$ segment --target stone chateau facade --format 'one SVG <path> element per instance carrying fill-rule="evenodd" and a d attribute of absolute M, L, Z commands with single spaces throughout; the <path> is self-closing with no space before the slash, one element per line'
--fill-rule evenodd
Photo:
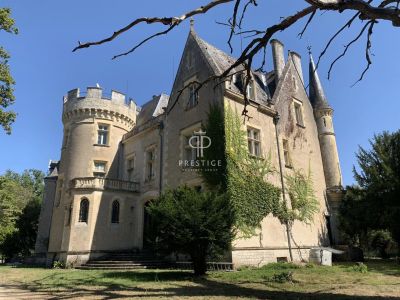
<path fill-rule="evenodd" d="M 161 191 L 184 184 L 205 189 L 201 176 L 195 172 L 188 172 L 179 164 L 179 160 L 192 159 L 194 154 L 187 141 L 207 118 L 207 114 L 210 104 L 220 104 L 222 108 L 228 106 L 241 113 L 244 103 L 242 93 L 243 79 L 240 69 L 228 81 L 216 86 L 213 82 L 196 91 L 195 85 L 185 90 L 175 102 L 181 90 L 187 83 L 204 80 L 212 75 L 219 75 L 234 61 L 232 57 L 204 41 L 191 29 L 189 33 L 170 96 L 163 94 L 154 97 L 140 108 L 131 100 L 128 104 L 124 94 L 114 91 L 107 98 L 99 87 L 89 87 L 84 93 L 77 89 L 71 90 L 63 99 L 63 111 L 62 118 L 64 130 L 60 161 L 50 163 L 50 172 L 45 181 L 45 195 L 40 218 L 36 249 L 36 256 L 49 265 L 55 259 L 78 266 L 91 259 L 115 252 L 139 251 L 146 248 L 146 232 L 149 222 L 145 207 L 148 202 L 158 197 Z M 336 211 L 342 195 L 342 181 L 333 123 L 333 111 L 326 98 L 311 56 L 309 93 L 305 89 L 300 56 L 291 50 L 285 60 L 283 44 L 277 40 L 271 41 L 274 69 L 269 73 L 253 72 L 251 83 L 247 91 L 251 103 L 247 108 L 251 117 L 242 127 L 248 132 L 249 150 L 255 156 L 269 157 L 277 171 L 281 162 L 284 174 L 290 174 L 294 169 L 311 170 L 315 190 L 321 208 L 312 225 L 294 223 L 292 246 L 295 260 L 308 260 L 309 248 L 336 244 L 338 239 Z M 286 228 L 276 219 L 269 215 L 263 220 L 259 233 L 250 239 L 236 238 L 228 258 L 236 267 L 242 265 L 262 265 L 289 257 Z M 276 186 L 281 186 L 279 171 L 271 179 Z M 274 118 L 279 113 L 279 122 L 274 122 Z"/>

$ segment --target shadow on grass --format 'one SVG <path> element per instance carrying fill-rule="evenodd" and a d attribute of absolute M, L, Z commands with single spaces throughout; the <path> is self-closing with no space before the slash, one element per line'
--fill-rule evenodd
<path fill-rule="evenodd" d="M 361 300 L 384 299 L 395 299 L 400 300 L 400 297 L 361 296 L 338 294 L 334 287 L 323 288 L 314 293 L 286 291 L 287 285 L 275 285 L 271 286 L 266 282 L 255 287 L 250 287 L 232 283 L 222 282 L 208 277 L 194 278 L 190 272 L 170 271 L 136 271 L 108 272 L 97 274 L 88 272 L 76 273 L 80 277 L 74 278 L 65 274 L 52 274 L 26 285 L 9 285 L 4 287 L 24 289 L 32 293 L 37 292 L 49 292 L 54 299 L 68 299 L 97 297 L 95 299 L 131 299 L 147 297 L 162 298 L 174 297 L 181 298 L 202 297 L 206 298 L 217 297 L 225 297 L 229 298 L 245 297 L 261 299 L 326 299 L 330 300 L 347 299 Z"/>
<path fill-rule="evenodd" d="M 369 271 L 380 273 L 386 275 L 395 276 L 400 277 L 400 264 L 394 260 L 385 260 L 376 259 L 372 260 L 368 260 L 366 263 L 367 266 Z"/>

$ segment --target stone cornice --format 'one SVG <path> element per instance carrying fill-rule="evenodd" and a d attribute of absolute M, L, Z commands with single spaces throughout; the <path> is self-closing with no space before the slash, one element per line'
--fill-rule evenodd
<path fill-rule="evenodd" d="M 127 130 L 131 130 L 135 125 L 135 121 L 129 117 L 123 114 L 105 109 L 99 108 L 78 108 L 70 110 L 63 113 L 62 119 L 64 124 L 69 122 L 73 120 L 77 120 L 85 118 L 91 118 L 107 120 L 115 122 Z"/>

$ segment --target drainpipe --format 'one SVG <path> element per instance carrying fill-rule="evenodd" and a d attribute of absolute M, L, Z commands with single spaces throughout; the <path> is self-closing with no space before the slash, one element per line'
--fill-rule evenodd
<path fill-rule="evenodd" d="M 282 164 L 281 157 L 279 140 L 277 124 L 278 124 L 280 117 L 279 113 L 278 113 L 273 117 L 273 121 L 275 126 L 275 130 L 277 147 L 279 166 L 280 172 L 281 188 L 283 200 L 285 204 L 286 208 L 287 206 L 286 199 L 285 186 L 284 181 Z M 290 222 L 286 221 L 286 229 L 288 244 L 289 252 L 290 256 L 290 260 L 293 261 L 291 242 L 290 234 L 289 223 Z"/>
<path fill-rule="evenodd" d="M 159 181 L 159 193 L 161 196 L 162 189 L 163 171 L 163 142 L 164 144 L 163 133 L 164 125 L 163 121 L 160 121 L 159 126 L 160 145 L 160 162 Z"/>

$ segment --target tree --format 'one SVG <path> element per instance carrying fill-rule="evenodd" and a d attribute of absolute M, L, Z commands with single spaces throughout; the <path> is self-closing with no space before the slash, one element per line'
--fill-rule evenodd
<path fill-rule="evenodd" d="M 8 135 L 11 133 L 11 124 L 15 121 L 16 113 L 12 111 L 8 111 L 4 110 L 9 106 L 13 104 L 15 100 L 14 91 L 13 85 L 14 87 L 15 82 L 11 75 L 9 66 L 8 61 L 10 57 L 8 53 L 4 48 L 0 46 L 0 124 Z M 15 34 L 19 33 L 17 29 L 14 24 L 14 19 L 11 18 L 11 10 L 8 8 L 0 8 L 0 31 L 3 30 L 8 33 Z"/>
<path fill-rule="evenodd" d="M 141 24 L 160 24 L 165 28 L 146 38 L 127 51 L 114 56 L 113 59 L 130 54 L 142 45 L 155 38 L 169 33 L 182 23 L 193 16 L 205 14 L 219 6 L 231 4 L 232 8 L 231 18 L 224 23 L 217 23 L 230 28 L 228 43 L 232 52 L 232 40 L 239 34 L 246 34 L 249 39 L 248 44 L 244 46 L 238 59 L 234 62 L 220 75 L 212 76 L 197 86 L 199 90 L 205 84 L 214 80 L 224 81 L 227 77 L 232 76 L 232 70 L 240 66 L 245 66 L 246 73 L 243 91 L 246 91 L 251 79 L 251 69 L 257 55 L 262 55 L 264 58 L 259 69 L 263 70 L 265 63 L 265 50 L 269 42 L 275 34 L 288 28 L 300 21 L 305 20 L 304 28 L 299 34 L 300 39 L 317 15 L 323 15 L 316 12 L 333 11 L 339 13 L 349 11 L 355 14 L 341 25 L 333 35 L 329 37 L 325 47 L 319 56 L 317 67 L 320 61 L 338 36 L 351 28 L 354 23 L 359 22 L 363 25 L 360 30 L 355 32 L 355 37 L 345 47 L 342 53 L 332 61 L 328 74 L 329 78 L 333 67 L 337 61 L 344 57 L 350 47 L 354 45 L 361 37 L 366 36 L 365 52 L 366 66 L 357 81 L 361 81 L 372 63 L 371 54 L 371 38 L 375 27 L 381 22 L 389 22 L 396 27 L 400 27 L 400 19 L 399 0 L 309 0 L 303 0 L 305 7 L 292 15 L 276 16 L 277 22 L 259 29 L 245 27 L 246 13 L 250 7 L 257 8 L 259 0 L 213 0 L 197 8 L 186 12 L 176 17 L 141 17 L 132 21 L 128 25 L 116 30 L 110 35 L 101 40 L 79 44 L 73 51 L 110 42 Z M 250 103 L 245 92 L 243 92 L 245 104 L 242 114 L 248 116 L 246 106 Z M 183 88 L 187 88 L 193 83 L 191 82 Z"/>
<path fill-rule="evenodd" d="M 151 238 L 156 251 L 162 252 L 167 254 L 175 252 L 187 254 L 191 257 L 193 264 L 195 275 L 202 275 L 206 273 L 206 258 L 213 257 L 224 254 L 229 248 L 234 235 L 233 229 L 233 212 L 230 206 L 228 198 L 225 195 L 214 192 L 200 192 L 192 188 L 186 186 L 164 192 L 158 199 L 151 202 L 147 209 L 151 217 L 152 223 Z"/>
<path fill-rule="evenodd" d="M 354 167 L 354 177 L 359 186 L 347 188 L 346 196 L 341 206 L 341 223 L 342 228 L 346 234 L 354 239 L 364 240 L 368 232 L 372 230 L 388 230 L 391 234 L 394 240 L 400 245 L 400 139 L 400 130 L 393 133 L 384 132 L 375 136 L 370 142 L 371 149 L 367 150 L 361 147 L 356 155 L 360 170 L 358 172 Z"/>
<path fill-rule="evenodd" d="M 27 170 L 20 174 L 8 170 L 4 175 L 0 176 L 0 253 L 9 257 L 13 254 L 27 255 L 33 249 L 36 236 L 38 217 L 39 219 L 41 201 L 43 196 L 44 182 L 43 184 L 44 173 L 38 170 Z"/>

